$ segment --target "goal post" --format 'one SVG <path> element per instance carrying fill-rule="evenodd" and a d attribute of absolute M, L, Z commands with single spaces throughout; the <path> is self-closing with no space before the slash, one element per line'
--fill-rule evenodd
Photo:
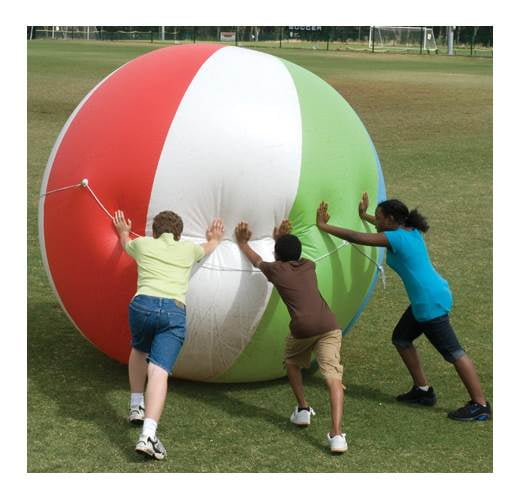
<path fill-rule="evenodd" d="M 371 26 L 369 36 L 369 47 L 372 51 L 376 50 L 381 51 L 403 51 L 408 52 L 412 50 L 425 51 L 436 51 L 437 47 L 432 27 L 385 26 Z"/>

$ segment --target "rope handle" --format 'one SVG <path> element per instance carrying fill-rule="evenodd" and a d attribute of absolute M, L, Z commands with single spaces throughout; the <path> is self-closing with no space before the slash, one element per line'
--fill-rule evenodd
<path fill-rule="evenodd" d="M 82 187 L 88 190 L 98 205 L 112 221 L 113 217 L 96 195 L 90 186 L 87 178 L 84 178 L 80 183 L 49 191 L 40 195 L 40 198 L 55 193 L 74 188 Z M 383 289 L 386 285 L 385 278 L 385 273 L 383 267 L 354 244 L 344 241 L 340 245 L 329 252 L 315 259 L 309 259 L 316 263 L 335 253 L 345 246 L 349 244 L 369 260 L 375 265 L 382 278 Z M 260 273 L 261 271 L 255 268 L 251 269 L 240 269 L 222 266 L 213 266 L 210 264 L 202 264 L 198 266 L 210 270 L 243 272 Z M 141 237 L 141 235 L 132 231 L 129 232 L 136 237 Z"/>

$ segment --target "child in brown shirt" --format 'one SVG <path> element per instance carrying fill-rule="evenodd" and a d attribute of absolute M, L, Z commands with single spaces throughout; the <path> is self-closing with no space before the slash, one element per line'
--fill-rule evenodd
<path fill-rule="evenodd" d="M 289 420 L 297 426 L 308 426 L 315 412 L 309 405 L 304 396 L 301 368 L 309 367 L 313 351 L 316 356 L 320 370 L 325 379 L 329 390 L 331 403 L 332 428 L 327 437 L 332 452 L 344 452 L 348 449 L 345 434 L 340 431 L 343 411 L 343 389 L 342 380 L 343 368 L 340 362 L 341 331 L 334 315 L 320 293 L 318 287 L 314 262 L 301 257 L 301 241 L 295 236 L 290 234 L 291 227 L 288 220 L 283 220 L 279 227 L 274 229 L 273 236 L 275 240 L 275 262 L 266 262 L 247 244 L 252 235 L 247 223 L 242 222 L 235 227 L 235 234 L 239 247 L 254 266 L 260 269 L 269 281 L 273 283 L 287 307 L 290 317 L 290 334 L 286 340 L 284 359 L 290 384 L 297 400 L 297 405 Z"/>

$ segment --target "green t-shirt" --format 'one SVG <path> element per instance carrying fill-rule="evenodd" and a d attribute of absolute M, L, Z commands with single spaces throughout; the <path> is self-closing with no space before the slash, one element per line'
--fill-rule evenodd
<path fill-rule="evenodd" d="M 140 237 L 127 243 L 125 249 L 128 254 L 136 260 L 138 268 L 138 279 L 136 296 L 140 294 L 158 297 L 175 299 L 186 305 L 186 296 L 191 269 L 194 263 L 202 259 L 205 255 L 203 248 L 199 245 L 189 241 L 175 241 L 172 233 L 163 233 L 159 238 L 147 237 Z"/>

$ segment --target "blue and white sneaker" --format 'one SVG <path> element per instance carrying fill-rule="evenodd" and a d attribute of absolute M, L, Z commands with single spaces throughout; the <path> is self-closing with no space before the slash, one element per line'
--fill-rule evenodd
<path fill-rule="evenodd" d="M 486 401 L 486 406 L 482 406 L 482 405 L 478 403 L 473 401 L 469 401 L 466 405 L 454 411 L 448 413 L 448 417 L 455 420 L 464 421 L 483 421 L 491 419 L 492 412 L 491 411 L 490 404 Z"/>

